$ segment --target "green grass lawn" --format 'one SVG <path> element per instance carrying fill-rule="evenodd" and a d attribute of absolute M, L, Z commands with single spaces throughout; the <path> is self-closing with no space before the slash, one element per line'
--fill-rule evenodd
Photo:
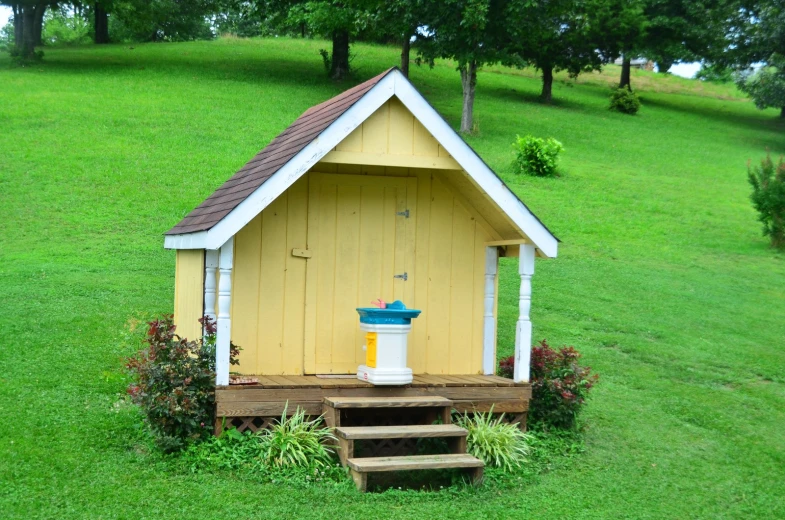
<path fill-rule="evenodd" d="M 274 39 L 47 49 L 44 63 L 30 68 L 9 68 L 7 55 L 0 56 L 0 205 L 4 217 L 0 249 L 0 516 L 6 518 L 512 518 L 785 518 L 785 256 L 769 250 L 747 196 L 746 161 L 785 152 L 785 128 L 773 110 L 761 112 L 731 88 L 638 72 L 633 78 L 645 105 L 635 117 L 608 112 L 609 86 L 619 69 L 555 83 L 553 107 L 534 102 L 540 88 L 534 72 L 492 67 L 480 74 L 475 115 L 481 132 L 468 141 L 562 240 L 559 259 L 538 261 L 534 278 L 533 319 L 536 338 L 576 346 L 602 378 L 585 413 L 586 452 L 520 484 L 490 483 L 479 490 L 453 489 L 441 492 L 391 491 L 359 495 L 349 486 L 296 487 L 264 483 L 223 473 L 189 475 L 147 450 L 135 412 L 124 401 L 123 357 L 131 352 L 124 329 L 131 319 L 172 310 L 175 253 L 164 250 L 162 234 L 307 108 L 351 86 L 327 81 L 318 52 L 325 41 Z M 531 179 L 512 174 L 510 146 L 517 133 L 557 137 L 566 147 L 560 179 Z M 442 62 L 433 69 L 413 67 L 412 81 L 453 126 L 459 125 L 461 84 L 453 66 Z M 504 259 L 500 311 L 500 354 L 511 354 L 516 310 L 515 264 Z M 395 64 L 397 49 L 362 45 L 355 46 L 357 82 Z"/>

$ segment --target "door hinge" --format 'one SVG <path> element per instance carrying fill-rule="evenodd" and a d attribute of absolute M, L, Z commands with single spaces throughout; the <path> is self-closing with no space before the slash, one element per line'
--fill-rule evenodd
<path fill-rule="evenodd" d="M 398 279 L 402 279 L 403 281 L 407 281 L 408 279 L 408 274 L 409 273 L 405 272 L 404 273 L 396 275 L 394 275 L 394 278 Z"/>
<path fill-rule="evenodd" d="M 405 211 L 399 212 L 396 213 L 396 216 L 402 216 L 406 218 L 409 218 L 410 216 L 409 210 L 407 208 Z"/>

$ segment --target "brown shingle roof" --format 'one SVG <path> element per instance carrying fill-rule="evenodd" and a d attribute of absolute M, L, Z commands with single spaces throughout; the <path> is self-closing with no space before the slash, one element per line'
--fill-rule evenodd
<path fill-rule="evenodd" d="M 170 235 L 185 234 L 209 230 L 258 188 L 353 105 L 393 69 L 389 69 L 383 73 L 346 91 L 339 95 L 307 110 L 293 123 L 203 202 L 165 234 Z"/>

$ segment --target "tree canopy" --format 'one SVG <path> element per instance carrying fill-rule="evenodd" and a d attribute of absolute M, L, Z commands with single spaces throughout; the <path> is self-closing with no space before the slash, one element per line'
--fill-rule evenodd
<path fill-rule="evenodd" d="M 414 48 L 422 62 L 433 64 L 436 59 L 453 59 L 460 74 L 463 93 L 461 130 L 468 133 L 474 128 L 473 113 L 478 69 L 496 63 L 520 67 L 535 67 L 542 75 L 541 100 L 551 102 L 554 73 L 565 70 L 572 77 L 597 69 L 623 55 L 620 86 L 630 87 L 631 58 L 641 55 L 656 62 L 662 72 L 678 61 L 701 61 L 719 69 L 746 69 L 752 64 L 765 64 L 757 74 L 740 74 L 736 83 L 762 107 L 785 107 L 782 87 L 785 83 L 785 8 L 780 0 L 451 0 L 435 1 L 423 0 L 102 0 L 61 2 L 36 0 L 0 0 L 13 9 L 12 52 L 23 59 L 36 58 L 35 46 L 43 45 L 42 24 L 50 23 L 50 33 L 72 30 L 74 35 L 49 38 L 50 42 L 80 41 L 89 36 L 98 44 L 113 41 L 178 41 L 212 38 L 224 32 L 245 36 L 280 34 L 328 38 L 333 46 L 321 51 L 329 77 L 339 80 L 350 75 L 350 42 L 359 39 L 401 45 L 401 69 L 408 75 L 410 49 Z M 68 21 L 69 13 L 79 21 Z"/>

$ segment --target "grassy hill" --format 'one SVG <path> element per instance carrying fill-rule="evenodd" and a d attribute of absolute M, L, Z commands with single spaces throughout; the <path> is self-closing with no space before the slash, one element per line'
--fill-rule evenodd
<path fill-rule="evenodd" d="M 764 518 L 785 517 L 785 406 L 785 257 L 769 249 L 748 199 L 746 160 L 785 152 L 785 128 L 773 111 L 758 111 L 732 88 L 639 72 L 633 78 L 645 105 L 635 118 L 607 111 L 609 87 L 618 77 L 618 69 L 556 82 L 553 107 L 535 103 L 540 88 L 535 72 L 492 67 L 480 72 L 476 112 L 480 133 L 468 141 L 562 240 L 559 259 L 538 262 L 534 283 L 534 337 L 578 347 L 602 379 L 585 414 L 587 451 L 546 473 L 510 486 L 492 483 L 480 489 L 424 493 L 397 491 L 360 496 L 349 486 L 292 488 L 279 484 L 262 484 L 225 474 L 189 476 L 144 449 L 137 417 L 122 398 L 125 382 L 121 359 L 131 353 L 125 330 L 135 319 L 172 310 L 174 253 L 162 249 L 162 234 L 307 108 L 351 86 L 326 80 L 318 53 L 325 41 L 271 39 L 47 49 L 45 63 L 31 68 L 9 68 L 7 55 L 0 57 L 0 205 L 4 219 L 0 244 L 0 510 L 5 518 L 367 518 Z M 565 144 L 562 178 L 528 179 L 511 173 L 511 145 L 516 133 L 555 137 Z M 452 65 L 442 62 L 433 69 L 413 67 L 412 81 L 456 128 L 460 117 L 460 80 Z M 516 309 L 515 264 L 504 261 L 500 313 L 500 352 L 511 353 Z M 358 82 L 396 63 L 397 50 L 360 44 L 354 48 Z"/>

